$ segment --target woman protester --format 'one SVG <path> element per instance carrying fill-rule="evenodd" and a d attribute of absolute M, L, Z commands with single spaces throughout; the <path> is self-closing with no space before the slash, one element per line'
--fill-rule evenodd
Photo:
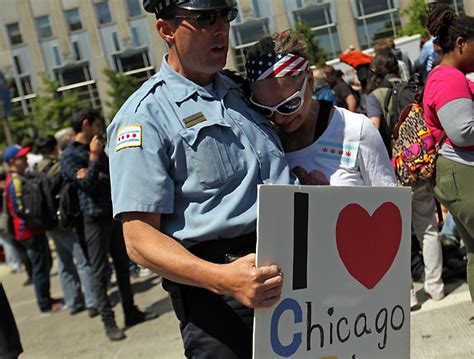
<path fill-rule="evenodd" d="M 250 101 L 275 125 L 278 132 L 290 166 L 302 184 L 327 184 L 334 185 L 391 186 L 396 185 L 394 173 L 382 140 L 376 128 L 366 116 L 337 107 L 325 101 L 317 101 L 312 98 L 314 79 L 308 65 L 305 40 L 293 33 L 287 32 L 262 39 L 251 48 L 247 54 L 246 71 L 252 94 Z"/>
<path fill-rule="evenodd" d="M 441 241 L 438 235 L 438 222 L 436 216 L 436 206 L 431 181 L 423 181 L 412 186 L 412 226 L 422 249 L 424 268 L 424 289 L 426 294 L 434 300 L 442 300 L 445 296 L 444 285 L 442 277 L 443 267 L 443 261 Z M 403 82 L 399 74 L 399 65 L 396 56 L 392 53 L 390 48 L 386 48 L 379 51 L 372 61 L 370 69 L 373 74 L 370 85 L 371 91 L 367 99 L 367 115 L 380 131 L 389 155 L 391 156 L 391 134 L 396 123 L 389 123 L 393 117 L 385 109 L 386 96 L 390 96 L 391 85 Z M 413 311 L 421 306 L 412 288 L 411 297 L 411 305 Z M 399 104 L 391 104 L 392 108 Z"/>
<path fill-rule="evenodd" d="M 467 276 L 471 298 L 474 302 L 474 187 L 472 183 L 474 176 L 474 130 L 473 93 L 474 85 L 466 78 L 466 74 L 474 71 L 474 17 L 462 15 L 457 16 L 453 10 L 447 5 L 435 5 L 430 12 L 427 24 L 429 33 L 435 37 L 435 43 L 440 46 L 444 55 L 440 64 L 431 71 L 427 79 L 423 97 L 423 105 L 426 122 L 438 143 L 444 140 L 437 159 L 434 192 L 439 201 L 451 212 L 460 234 L 466 246 L 468 259 Z"/>
<path fill-rule="evenodd" d="M 369 94 L 366 101 L 367 115 L 378 129 L 381 135 L 390 158 L 392 153 L 391 142 L 391 136 L 394 124 L 390 124 L 390 115 L 385 109 L 385 105 L 386 97 L 394 84 L 403 82 L 400 75 L 398 60 L 389 48 L 384 48 L 374 57 L 370 67 L 370 71 L 372 76 L 369 82 L 368 89 Z"/>

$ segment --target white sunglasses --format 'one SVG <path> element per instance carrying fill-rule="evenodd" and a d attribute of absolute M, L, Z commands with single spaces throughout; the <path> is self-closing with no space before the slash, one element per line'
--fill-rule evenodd
<path fill-rule="evenodd" d="M 304 94 L 306 89 L 308 76 L 305 76 L 301 89 L 292 95 L 275 106 L 266 106 L 259 103 L 254 100 L 252 95 L 250 98 L 250 102 L 254 105 L 259 108 L 260 112 L 266 117 L 272 117 L 275 111 L 276 112 L 284 116 L 292 115 L 300 110 L 304 103 Z"/>

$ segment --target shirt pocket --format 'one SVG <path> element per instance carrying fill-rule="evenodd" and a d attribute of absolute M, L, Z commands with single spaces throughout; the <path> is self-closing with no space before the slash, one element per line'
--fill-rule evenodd
<path fill-rule="evenodd" d="M 230 125 L 224 122 L 220 119 L 216 120 L 209 119 L 189 128 L 183 128 L 178 133 L 187 145 L 187 155 L 190 161 L 188 168 L 189 172 L 195 172 L 199 179 L 200 184 L 207 188 L 214 188 L 228 181 L 238 172 L 240 166 L 236 160 L 231 157 L 231 145 L 236 139 Z"/>

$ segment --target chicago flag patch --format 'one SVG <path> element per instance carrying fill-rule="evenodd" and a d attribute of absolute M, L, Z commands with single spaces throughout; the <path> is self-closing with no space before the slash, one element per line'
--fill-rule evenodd
<path fill-rule="evenodd" d="M 142 146 L 142 128 L 140 124 L 136 124 L 132 125 L 128 125 L 121 128 L 117 131 L 117 141 L 116 152 L 125 148 L 140 147 Z"/>

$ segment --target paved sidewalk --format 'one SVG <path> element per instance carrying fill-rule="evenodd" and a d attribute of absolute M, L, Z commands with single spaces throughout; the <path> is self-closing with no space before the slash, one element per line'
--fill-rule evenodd
<path fill-rule="evenodd" d="M 424 292 L 421 284 L 416 284 L 417 294 L 418 298 L 422 304 L 421 309 L 412 313 L 411 320 L 411 359 L 463 359 L 474 358 L 474 321 L 469 321 L 470 317 L 474 316 L 474 305 L 471 301 L 468 288 L 466 282 L 459 282 L 445 285 L 448 294 L 443 300 L 436 302 L 429 299 Z"/>
<path fill-rule="evenodd" d="M 177 322 L 166 294 L 161 287 L 161 281 L 157 276 L 151 276 L 132 280 L 137 305 L 142 309 L 151 308 L 158 309 L 161 314 L 159 318 L 126 330 L 127 340 L 112 343 L 105 336 L 101 322 L 98 317 L 90 319 L 85 312 L 72 316 L 66 311 L 50 315 L 41 315 L 37 310 L 32 286 L 24 287 L 25 274 L 10 274 L 6 267 L 0 265 L 0 279 L 3 283 L 13 309 L 16 318 L 25 352 L 20 358 L 24 359 L 87 358 L 183 358 L 182 349 Z M 474 306 L 470 301 L 467 285 L 461 282 L 448 286 L 449 295 L 440 302 L 429 301 L 424 293 L 420 284 L 416 284 L 417 293 L 422 306 L 420 310 L 412 313 L 411 338 L 411 359 L 451 359 L 474 358 L 474 322 L 470 323 L 468 319 L 474 314 Z M 57 274 L 54 269 L 51 279 L 53 296 L 61 296 Z M 114 307 L 118 323 L 123 324 L 122 310 L 119 304 Z M 114 286 L 110 292 L 113 303 L 119 303 L 117 290 Z"/>

